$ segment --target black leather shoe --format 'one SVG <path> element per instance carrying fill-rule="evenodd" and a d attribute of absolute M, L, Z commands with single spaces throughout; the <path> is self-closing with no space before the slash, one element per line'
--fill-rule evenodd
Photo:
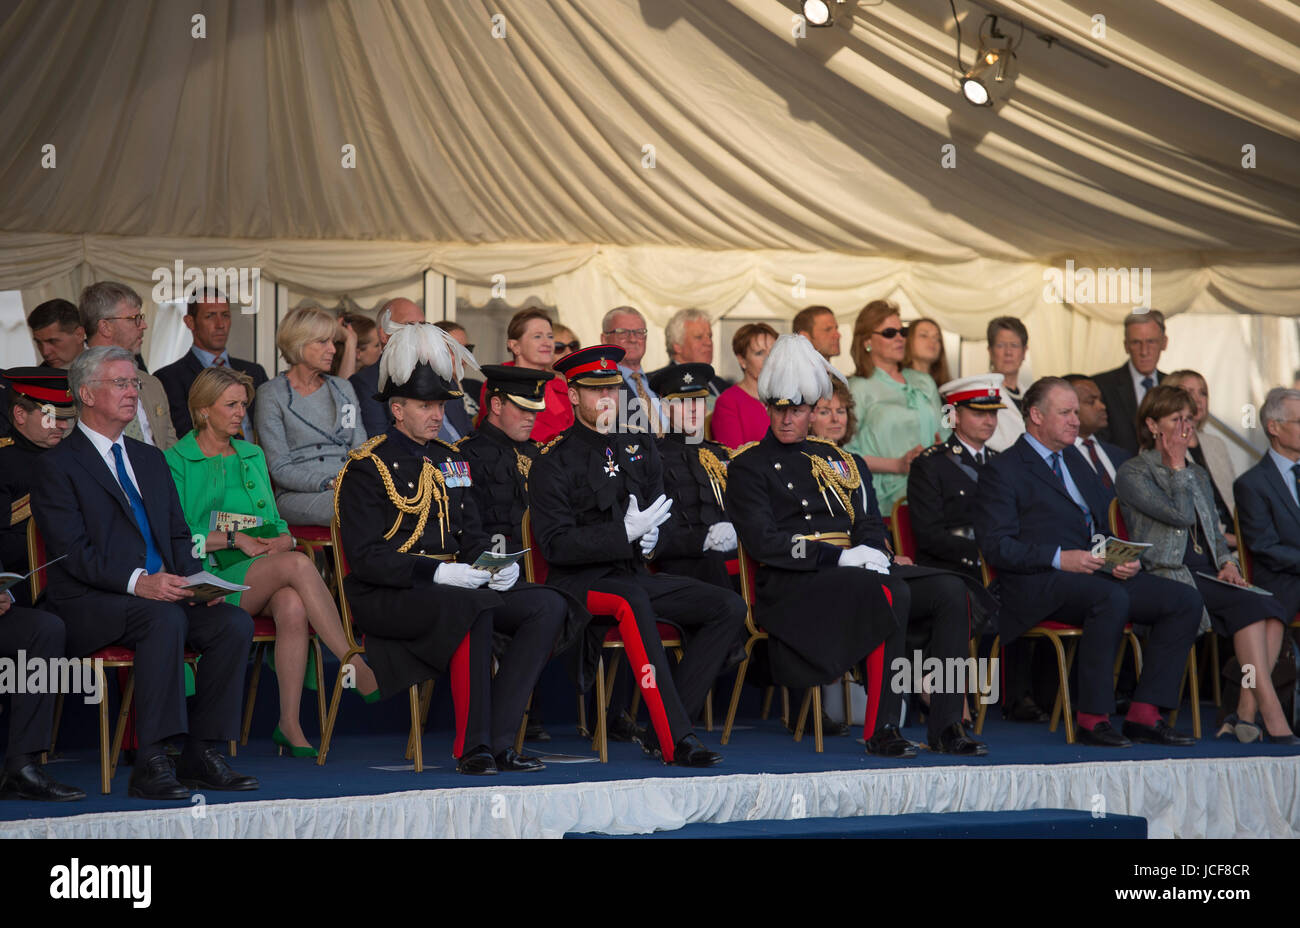
<path fill-rule="evenodd" d="M 545 764 L 536 757 L 517 753 L 513 748 L 507 748 L 495 755 L 494 761 L 498 771 L 535 771 L 545 769 Z"/>
<path fill-rule="evenodd" d="M 849 731 L 849 726 L 845 723 L 832 720 L 824 711 L 822 717 L 822 725 L 823 737 L 838 737 L 846 735 Z M 804 732 L 805 736 L 813 734 L 813 723 L 810 718 L 805 724 Z M 789 722 L 788 731 L 794 732 L 797 721 L 797 716 Z"/>
<path fill-rule="evenodd" d="M 874 734 L 865 744 L 866 753 L 874 755 L 895 758 L 913 758 L 918 754 L 916 745 L 902 736 L 896 724 L 890 723 Z"/>
<path fill-rule="evenodd" d="M 499 773 L 494 758 L 487 747 L 479 747 L 462 755 L 457 764 L 457 773 L 469 775 L 494 775 Z"/>
<path fill-rule="evenodd" d="M 174 771 L 171 760 L 163 754 L 157 754 L 145 761 L 137 762 L 132 771 L 128 788 L 128 797 L 155 800 L 188 800 L 191 792 L 179 782 Z"/>
<path fill-rule="evenodd" d="M 1108 721 L 1101 721 L 1092 730 L 1081 727 L 1076 728 L 1078 742 L 1085 745 L 1107 747 L 1131 747 L 1133 742 L 1128 738 L 1115 731 Z M 1126 735 L 1129 723 L 1125 722 L 1124 728 Z"/>
<path fill-rule="evenodd" d="M 673 760 L 665 762 L 673 765 L 689 767 L 707 767 L 716 765 L 722 761 L 722 755 L 707 748 L 699 740 L 697 736 L 692 733 L 685 736 L 675 745 Z"/>
<path fill-rule="evenodd" d="M 56 782 L 47 775 L 43 767 L 36 763 L 28 763 L 15 773 L 5 773 L 0 779 L 0 798 L 50 802 L 65 802 L 85 799 L 86 795 L 83 790 Z"/>
<path fill-rule="evenodd" d="M 1195 744 L 1196 738 L 1175 732 L 1163 719 L 1158 719 L 1155 726 L 1145 726 L 1125 720 L 1122 727 L 1123 734 L 1134 742 L 1148 743 L 1169 746 L 1190 746 Z"/>
<path fill-rule="evenodd" d="M 260 783 L 255 777 L 239 774 L 232 770 L 225 758 L 215 747 L 205 747 L 201 749 L 183 751 L 176 765 L 176 777 L 180 783 L 195 790 L 234 791 L 247 791 L 259 789 Z"/>
<path fill-rule="evenodd" d="M 533 742 L 548 742 L 552 740 L 552 736 L 546 731 L 541 723 L 530 723 L 526 726 L 525 735 L 525 740 Z"/>
<path fill-rule="evenodd" d="M 988 749 L 985 744 L 969 736 L 961 724 L 955 723 L 941 730 L 938 737 L 929 739 L 929 745 L 932 750 L 940 753 L 970 756 L 983 756 L 988 754 Z"/>
<path fill-rule="evenodd" d="M 1004 719 L 1018 722 L 1045 723 L 1050 721 L 1050 717 L 1034 700 L 1031 696 L 1024 695 L 1010 707 L 1003 712 Z"/>
<path fill-rule="evenodd" d="M 607 736 L 609 741 L 614 742 L 629 743 L 633 742 L 643 743 L 646 736 L 646 729 L 636 724 L 626 713 L 626 711 L 607 719 Z"/>

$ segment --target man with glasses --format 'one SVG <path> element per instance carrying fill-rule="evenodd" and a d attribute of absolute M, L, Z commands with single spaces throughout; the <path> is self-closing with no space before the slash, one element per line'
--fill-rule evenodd
<path fill-rule="evenodd" d="M 137 359 L 136 378 L 140 381 L 138 402 L 133 420 L 126 423 L 124 435 L 165 450 L 177 442 L 177 435 L 170 415 L 168 398 L 163 383 L 140 367 L 139 354 L 146 326 L 140 295 L 127 285 L 111 281 L 101 281 L 86 287 L 81 294 L 79 309 L 88 338 L 87 347 L 117 346 L 124 349 Z"/>
<path fill-rule="evenodd" d="M 1100 391 L 1102 400 L 1109 413 L 1109 424 L 1097 431 L 1096 438 L 1120 447 L 1132 455 L 1138 454 L 1137 409 L 1149 389 L 1164 380 L 1166 374 L 1157 369 L 1160 356 L 1168 344 L 1164 316 L 1159 310 L 1131 313 L 1124 320 L 1124 346 L 1130 360 L 1116 369 L 1095 375 L 1092 379 Z"/>
<path fill-rule="evenodd" d="M 1300 609 L 1300 390 L 1278 387 L 1269 391 L 1260 413 L 1260 421 L 1269 441 L 1269 448 L 1259 462 L 1236 479 L 1233 486 L 1242 542 L 1249 551 L 1252 564 L 1252 582 L 1270 591 L 1283 605 L 1288 614 L 1294 616 Z"/>
<path fill-rule="evenodd" d="M 629 418 L 635 409 L 640 409 L 645 421 L 645 430 L 657 434 L 661 432 L 662 410 L 660 400 L 650 387 L 649 376 L 642 368 L 648 331 L 644 317 L 639 311 L 629 306 L 622 306 L 608 311 L 602 321 L 602 344 L 615 346 L 623 350 L 623 359 L 617 364 L 625 386 L 620 392 L 620 410 L 626 410 Z M 631 401 L 633 397 L 639 402 L 634 406 Z"/>
<path fill-rule="evenodd" d="M 244 671 L 254 628 L 249 613 L 218 598 L 205 605 L 194 603 L 185 578 L 201 570 L 168 465 L 158 450 L 129 437 L 124 430 L 136 419 L 140 378 L 131 350 L 116 346 L 95 346 L 82 353 L 68 370 L 68 382 L 78 414 L 78 426 L 42 458 L 42 471 L 32 494 L 32 510 L 51 556 L 64 556 L 49 568 L 49 603 L 66 625 L 68 654 L 83 656 L 114 643 L 133 649 L 139 749 L 127 795 L 154 800 L 189 800 L 189 790 L 257 790 L 258 780 L 231 771 L 221 751 L 238 733 Z M 186 708 L 184 653 L 188 647 L 202 654 L 193 706 Z M 186 735 L 175 769 L 163 750 L 166 739 Z"/>

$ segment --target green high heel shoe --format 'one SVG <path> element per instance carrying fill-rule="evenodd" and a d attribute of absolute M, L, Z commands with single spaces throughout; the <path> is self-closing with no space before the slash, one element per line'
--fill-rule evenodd
<path fill-rule="evenodd" d="M 379 688 L 377 687 L 369 693 L 362 693 L 358 690 L 356 690 L 366 704 L 373 704 L 379 702 L 381 698 L 381 694 Z"/>
<path fill-rule="evenodd" d="M 293 745 L 277 725 L 272 736 L 273 742 L 280 747 L 279 753 L 283 756 L 284 749 L 288 748 L 291 757 L 318 758 L 318 750 L 310 745 L 304 746 Z"/>

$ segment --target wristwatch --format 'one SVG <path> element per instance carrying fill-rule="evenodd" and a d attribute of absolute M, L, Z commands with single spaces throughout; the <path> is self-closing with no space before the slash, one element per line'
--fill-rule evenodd
<path fill-rule="evenodd" d="M 236 531 L 230 530 L 226 532 L 227 540 L 227 549 L 233 549 L 236 547 L 235 542 Z"/>

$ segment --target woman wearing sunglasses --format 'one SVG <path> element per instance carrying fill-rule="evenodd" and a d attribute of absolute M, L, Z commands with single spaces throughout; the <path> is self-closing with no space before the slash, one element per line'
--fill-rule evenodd
<path fill-rule="evenodd" d="M 932 376 L 903 365 L 907 339 L 896 304 L 879 299 L 864 306 L 855 323 L 850 352 L 855 365 L 855 375 L 848 380 L 859 417 L 856 432 L 845 448 L 863 457 L 870 469 L 882 514 L 890 512 L 894 503 L 906 495 L 907 476 L 912 460 L 931 444 L 945 439 L 950 430 L 942 426 L 939 394 Z"/>

